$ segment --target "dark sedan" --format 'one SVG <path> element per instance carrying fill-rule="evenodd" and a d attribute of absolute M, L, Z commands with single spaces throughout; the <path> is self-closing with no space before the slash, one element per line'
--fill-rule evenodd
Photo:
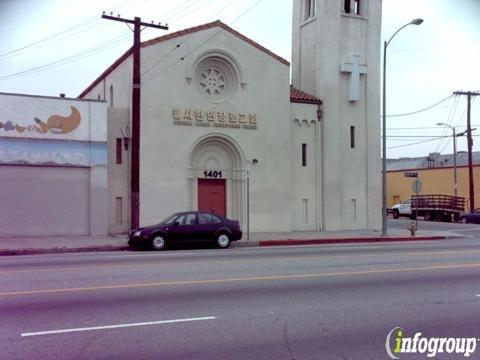
<path fill-rule="evenodd" d="M 459 218 L 460 221 L 465 224 L 470 223 L 475 223 L 480 224 L 480 208 L 476 208 L 472 213 L 465 212 L 467 213 L 460 213 Z"/>
<path fill-rule="evenodd" d="M 144 227 L 134 230 L 129 233 L 129 245 L 132 247 L 148 247 L 154 250 L 162 250 L 166 248 L 168 244 L 174 243 L 206 241 L 213 242 L 220 248 L 228 248 L 231 242 L 241 239 L 242 235 L 239 222 L 235 220 L 231 220 L 218 215 L 206 212 L 194 212 L 184 212 L 173 214 L 160 223 L 156 225 Z"/>

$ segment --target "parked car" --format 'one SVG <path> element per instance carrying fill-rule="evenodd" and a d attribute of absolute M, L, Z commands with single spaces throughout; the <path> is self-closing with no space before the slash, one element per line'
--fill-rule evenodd
<path fill-rule="evenodd" d="M 460 213 L 459 218 L 460 222 L 465 223 L 463 224 L 471 223 L 475 223 L 480 224 L 480 208 L 476 208 L 473 213 L 463 212 L 465 213 Z"/>
<path fill-rule="evenodd" d="M 132 247 L 147 247 L 157 251 L 165 249 L 168 245 L 174 243 L 207 241 L 215 243 L 218 248 L 228 248 L 231 242 L 241 239 L 242 235 L 239 222 L 235 220 L 231 220 L 218 215 L 206 212 L 190 211 L 192 212 L 182 212 L 173 214 L 160 223 L 155 225 L 140 228 L 134 230 L 129 233 L 129 245 Z"/>

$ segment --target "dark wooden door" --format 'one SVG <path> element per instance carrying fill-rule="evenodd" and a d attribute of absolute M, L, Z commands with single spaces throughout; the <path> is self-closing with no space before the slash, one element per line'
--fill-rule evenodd
<path fill-rule="evenodd" d="M 226 216 L 226 184 L 225 179 L 198 179 L 198 211 L 204 211 L 211 212 L 222 216 Z"/>

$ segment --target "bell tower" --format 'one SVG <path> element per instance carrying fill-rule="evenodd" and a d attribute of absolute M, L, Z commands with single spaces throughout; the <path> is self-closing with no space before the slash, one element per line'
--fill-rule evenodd
<path fill-rule="evenodd" d="M 321 120 L 321 166 L 318 170 L 322 178 L 322 213 L 324 217 L 322 223 L 327 225 L 325 230 L 348 229 L 379 229 L 381 224 L 380 93 L 381 0 L 293 0 L 292 47 L 292 82 L 294 87 L 321 98 L 323 102 L 323 114 Z"/>

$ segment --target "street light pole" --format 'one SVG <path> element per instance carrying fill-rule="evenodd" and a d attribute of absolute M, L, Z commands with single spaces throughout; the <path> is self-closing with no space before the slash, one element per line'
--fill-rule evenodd
<path fill-rule="evenodd" d="M 454 162 L 454 196 L 457 197 L 458 188 L 457 183 L 457 160 L 456 141 L 456 132 L 455 127 L 445 123 L 437 123 L 437 125 L 441 126 L 445 126 L 451 129 L 453 133 L 453 152 L 454 158 L 453 156 Z"/>
<path fill-rule="evenodd" d="M 391 36 L 389 40 L 384 42 L 383 63 L 383 99 L 382 130 L 382 236 L 387 236 L 387 202 L 386 167 L 386 70 L 387 52 L 387 48 L 389 44 L 396 35 L 403 29 L 409 25 L 419 25 L 423 23 L 423 19 L 417 18 L 408 23 L 401 27 Z"/>

